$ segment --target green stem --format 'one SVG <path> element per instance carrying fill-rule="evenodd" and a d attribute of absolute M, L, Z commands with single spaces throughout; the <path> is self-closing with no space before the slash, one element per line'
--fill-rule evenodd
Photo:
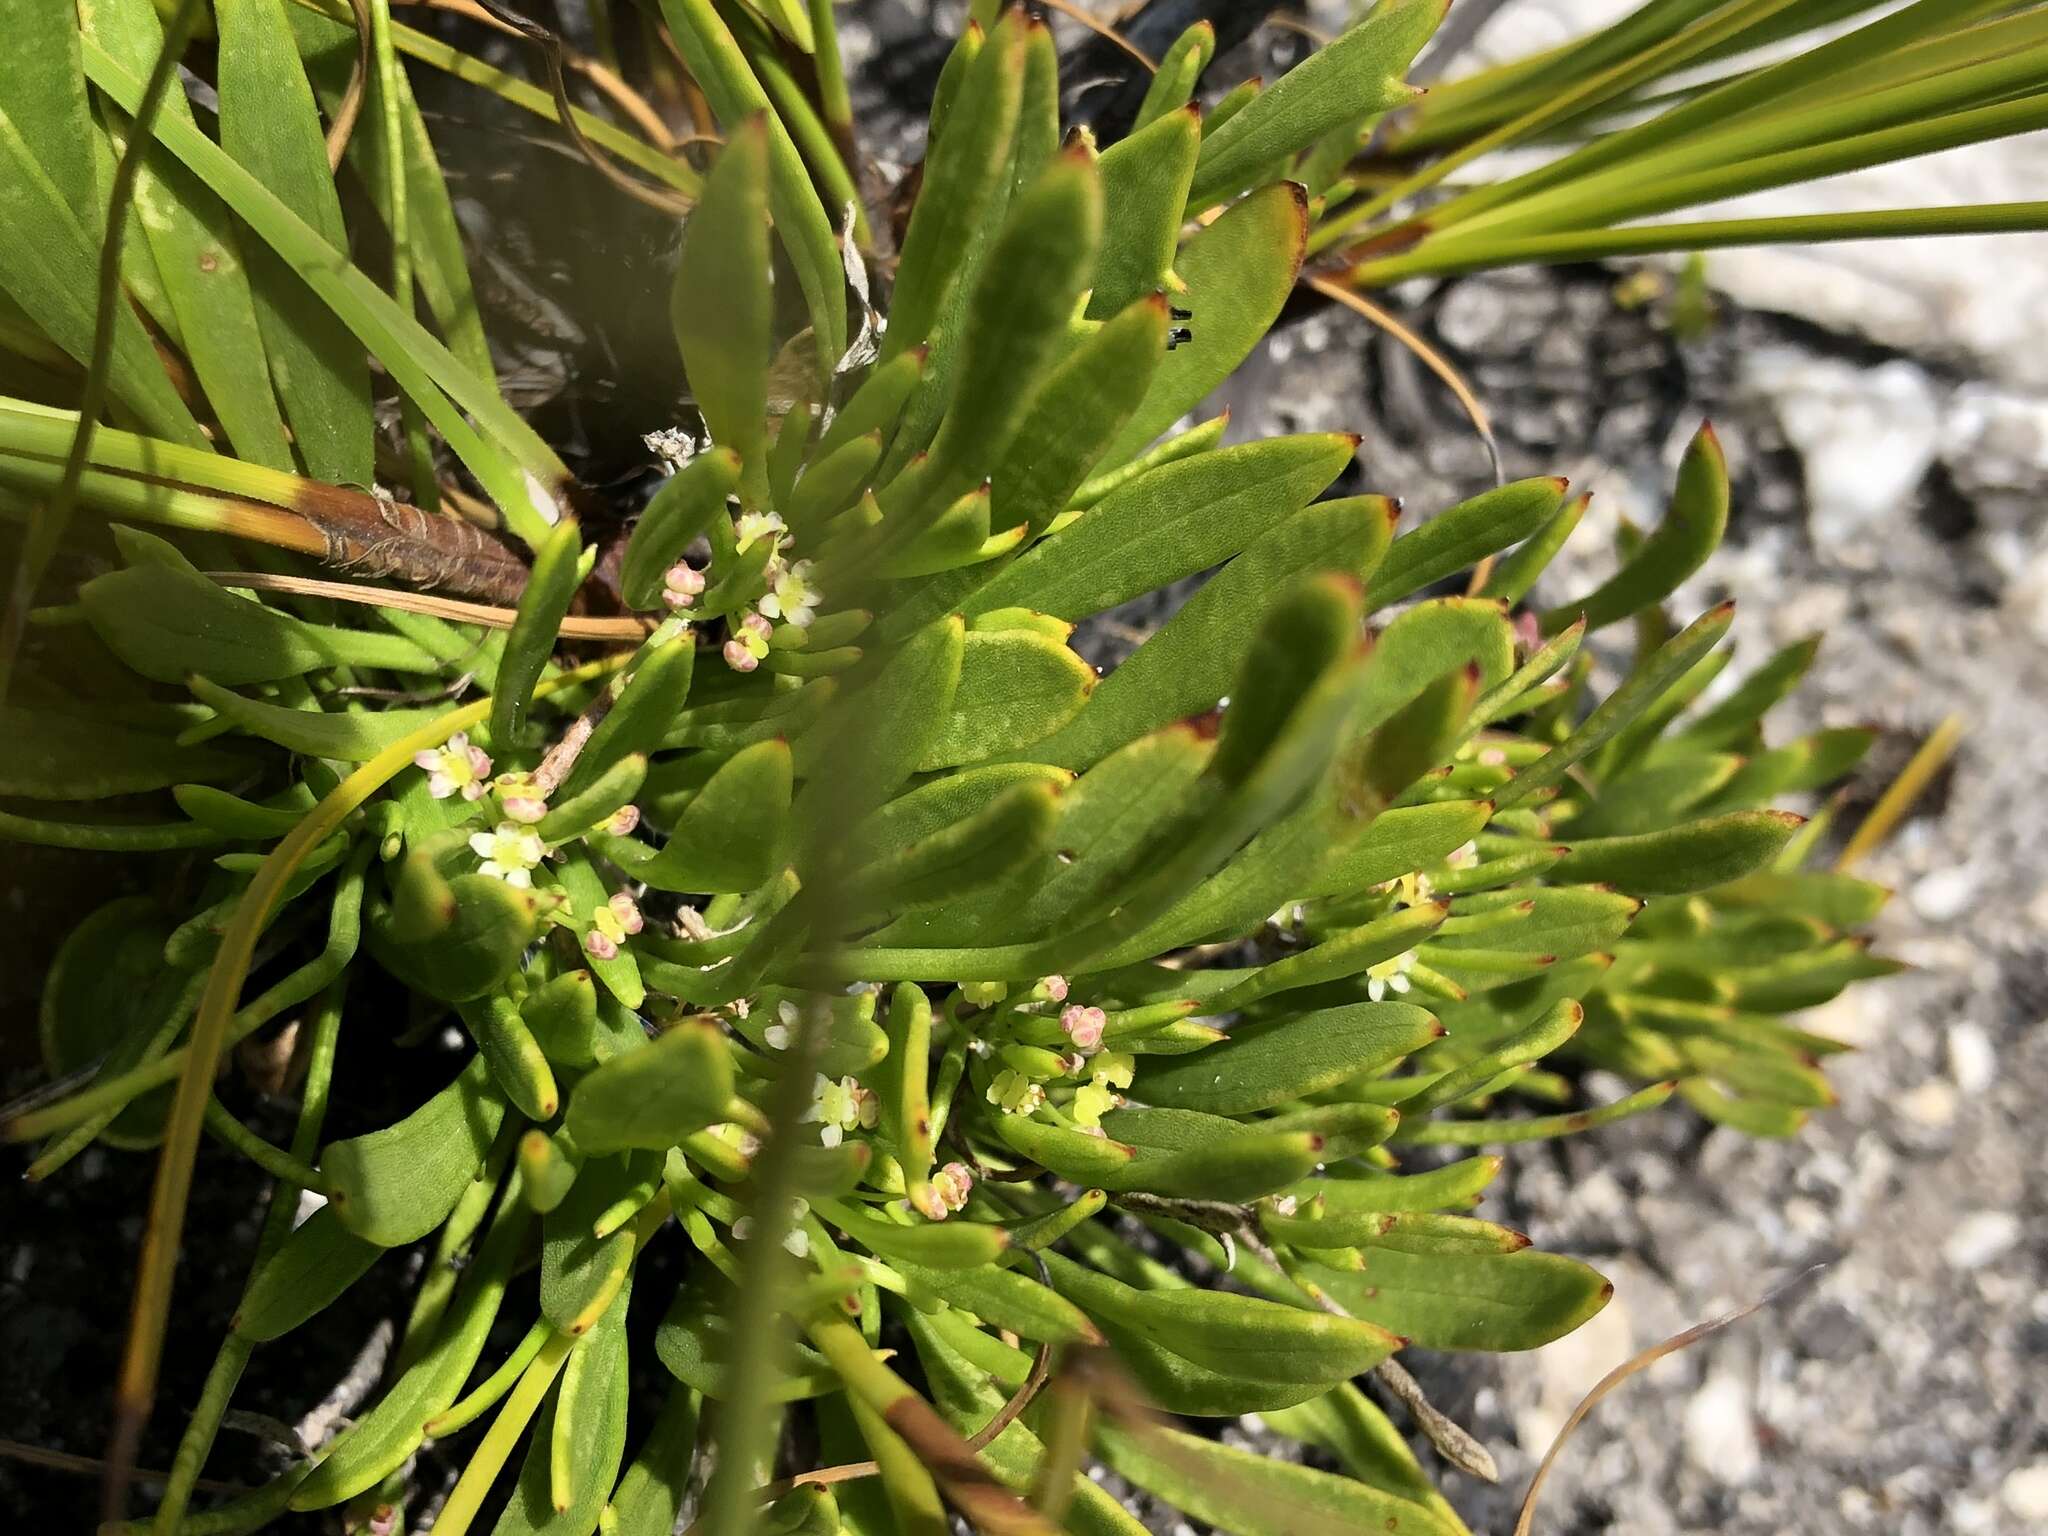
<path fill-rule="evenodd" d="M 832 0 L 808 0 L 808 9 L 814 37 L 814 62 L 818 79 L 820 104 L 825 122 L 831 127 L 843 153 L 851 160 L 855 158 L 854 120 L 841 55 Z"/>
<path fill-rule="evenodd" d="M 0 839 L 44 846 L 107 852 L 156 852 L 218 846 L 230 840 L 224 834 L 192 822 L 124 825 L 58 822 L 0 811 Z"/>
<path fill-rule="evenodd" d="M 229 1401 L 255 1345 L 238 1334 L 230 1333 L 220 1350 L 178 1448 L 153 1527 L 158 1536 L 168 1536 L 182 1529 L 184 1512 Z M 346 980 L 338 976 L 328 987 L 313 1016 L 300 1109 L 289 1156 L 302 1164 L 317 1152 L 329 1100 Z M 281 1183 L 272 1195 L 244 1289 L 245 1300 L 251 1284 L 288 1235 L 299 1201 L 290 1184 Z"/>
<path fill-rule="evenodd" d="M 430 1536 L 463 1536 L 479 1512 L 484 1499 L 578 1340 L 569 1334 L 554 1333 L 536 1353 L 462 1473 L 431 1528 Z"/>
<path fill-rule="evenodd" d="M 544 1317 L 536 1320 L 528 1332 L 496 1370 L 456 1404 L 426 1423 L 425 1432 L 431 1439 L 442 1439 L 463 1429 L 496 1403 L 510 1390 L 555 1331 L 553 1325 Z"/>
<path fill-rule="evenodd" d="M 1347 231 L 1442 181 L 1446 176 L 1488 153 L 1524 140 L 1564 117 L 1625 92 L 1642 81 L 1680 65 L 1698 53 L 1747 26 L 1802 0 L 1745 0 L 1603 70 L 1578 85 L 1555 94 L 1518 117 L 1466 143 L 1326 225 L 1310 240 L 1310 253 L 1329 247 Z"/>
<path fill-rule="evenodd" d="M 1357 263 L 1345 276 L 1352 286 L 1378 288 L 1415 276 L 1440 276 L 1524 264 L 1564 264 L 1631 256 L 1774 244 L 1811 244 L 1873 239 L 2027 232 L 2048 229 L 2048 200 L 1950 208 L 1909 208 L 1651 225 L 1627 228 L 1560 231 L 1470 243 L 1426 242 L 1409 253 Z"/>
<path fill-rule="evenodd" d="M 228 1111 L 216 1096 L 209 1099 L 204 1112 L 206 1129 L 217 1140 L 282 1182 L 323 1195 L 328 1193 L 330 1186 L 324 1175 L 307 1161 L 295 1157 L 258 1136 Z"/>

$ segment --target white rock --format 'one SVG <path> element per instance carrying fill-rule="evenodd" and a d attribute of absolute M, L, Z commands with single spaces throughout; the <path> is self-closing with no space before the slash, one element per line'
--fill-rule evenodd
<path fill-rule="evenodd" d="M 1951 922 L 1968 912 L 1976 896 L 1979 883 L 1977 871 L 1968 866 L 1950 866 L 1933 871 L 1916 881 L 1912 887 L 1910 899 L 1916 912 L 1929 922 L 1941 923 Z"/>
<path fill-rule="evenodd" d="M 1946 1043 L 1948 1069 L 1959 1090 L 1966 1095 L 1978 1095 L 1988 1090 L 1996 1080 L 1997 1063 L 1995 1050 L 1982 1026 L 1965 1020 L 1951 1027 Z"/>
<path fill-rule="evenodd" d="M 1683 1429 L 1684 1450 L 1688 1461 L 1720 1482 L 1738 1486 L 1752 1480 L 1760 1466 L 1760 1454 L 1754 1417 L 1746 1384 L 1732 1372 L 1718 1371 L 1708 1378 L 1686 1406 Z"/>
<path fill-rule="evenodd" d="M 2048 1460 L 2032 1462 L 2008 1474 L 2001 1484 L 1999 1499 L 2011 1514 L 2023 1520 L 2048 1521 Z"/>
<path fill-rule="evenodd" d="M 1802 456 L 1809 502 L 1808 523 L 1815 542 L 1828 558 L 1860 568 L 1874 568 L 1883 557 L 1881 530 L 1900 513 L 1934 463 L 1940 445 L 1941 413 L 1932 383 L 1922 369 L 1901 360 L 1866 369 L 1781 348 L 1767 348 L 1750 356 L 1743 367 L 1746 387 L 1773 403 L 1788 439 Z"/>
<path fill-rule="evenodd" d="M 1978 1211 L 1965 1216 L 1952 1231 L 1943 1246 L 1943 1257 L 1951 1268 L 1964 1271 L 1977 1269 L 2000 1258 L 2016 1244 L 2021 1234 L 2020 1222 L 2013 1213 L 1998 1211 Z"/>
<path fill-rule="evenodd" d="M 1931 1078 L 1900 1097 L 1899 1108 L 1904 1116 L 1915 1123 L 1930 1129 L 1945 1129 L 1954 1122 L 1957 1104 L 1957 1093 L 1953 1086 L 1940 1078 Z"/>

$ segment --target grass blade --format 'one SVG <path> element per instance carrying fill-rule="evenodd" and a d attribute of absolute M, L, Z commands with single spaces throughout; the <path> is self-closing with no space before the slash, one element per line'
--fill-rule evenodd
<path fill-rule="evenodd" d="M 329 166 L 318 111 L 287 21 L 283 0 L 216 0 L 215 13 L 220 40 L 217 80 L 222 148 L 260 178 L 322 238 L 339 250 L 349 244 Z M 325 481 L 366 485 L 374 480 L 369 367 L 359 344 L 266 247 L 247 253 L 256 312 L 284 410 L 308 474 Z"/>

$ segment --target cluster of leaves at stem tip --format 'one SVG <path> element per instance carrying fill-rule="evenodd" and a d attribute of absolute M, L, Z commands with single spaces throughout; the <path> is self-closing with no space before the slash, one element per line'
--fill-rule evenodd
<path fill-rule="evenodd" d="M 421 1444 L 453 1441 L 467 1463 L 431 1528 L 458 1536 L 498 1497 L 500 1534 L 664 1536 L 691 1499 L 709 1530 L 903 1531 L 1139 1532 L 1088 1462 L 1231 1532 L 1464 1529 L 1361 1378 L 1376 1374 L 1465 1466 L 1485 1460 L 1400 1385 L 1397 1350 L 1526 1350 L 1578 1326 L 1607 1299 L 1600 1275 L 1467 1213 L 1502 1164 L 1478 1149 L 1561 1135 L 1683 1099 L 1755 1135 L 1789 1135 L 1830 1093 L 1816 1062 L 1838 1046 L 1784 1017 L 1888 968 L 1857 935 L 1886 893 L 1812 861 L 1826 824 L 1772 807 L 1843 777 L 1868 737 L 1839 729 L 1769 746 L 1761 722 L 1813 659 L 1803 642 L 1714 693 L 1731 605 L 1676 625 L 1664 606 L 1723 536 L 1729 479 L 1710 429 L 1690 443 L 1663 514 L 1596 589 L 1529 598 L 1588 505 L 1557 479 L 1521 480 L 1411 523 L 1381 495 L 1326 498 L 1358 440 L 1328 432 L 1226 444 L 1223 417 L 1182 425 L 1276 321 L 1314 252 L 1335 285 L 1628 248 L 1628 217 L 2023 127 L 2045 98 L 1999 73 L 2040 57 L 2041 7 L 1924 0 L 1806 53 L 1652 96 L 1665 76 L 1798 31 L 1815 6 L 1655 1 L 1576 51 L 1488 72 L 1419 102 L 1402 77 L 1443 16 L 1443 0 L 1386 0 L 1276 83 L 1192 105 L 1215 42 L 1204 23 L 1167 50 L 1125 136 L 1061 135 L 1055 45 L 1044 22 L 978 2 L 940 77 L 917 199 L 896 229 L 861 203 L 830 6 L 663 0 L 658 23 L 725 138 L 700 164 L 393 21 L 386 0 L 214 0 L 211 133 L 171 78 L 203 9 L 5 0 L 8 33 L 38 68 L 0 70 L 0 509 L 28 526 L 10 621 L 0 836 L 165 857 L 162 892 L 100 907 L 54 956 L 41 1014 L 50 1071 L 91 1081 L 5 1122 L 47 1178 L 92 1143 L 163 1148 L 121 1400 L 117 1470 L 151 1401 L 196 1138 L 208 1132 L 279 1178 L 250 1282 L 151 1520 L 133 1529 L 232 1533 L 334 1505 L 393 1530 Z M 585 538 L 593 502 L 497 390 L 450 203 L 401 53 L 550 119 L 642 198 L 689 206 L 670 316 L 699 414 L 654 444 L 672 471 L 623 539 Z M 433 1244 L 387 1379 L 350 1425 L 271 1483 L 200 1514 L 187 1507 L 244 1366 L 400 1249 Z M 264 1142 L 215 1093 L 223 1052 L 290 1024 L 303 1071 L 291 1145 Z M 324 1137 L 333 1062 L 345 1050 L 424 1090 L 394 1124 Z M 1104 675 L 1072 648 L 1077 624 L 1202 572 L 1200 591 Z M 1519 180 L 1414 200 L 1482 149 L 1563 131 L 1579 145 Z M 1199 1419 L 1255 1413 L 1338 1471 L 1267 1459 L 1155 1421 L 1152 1408 Z M 111 530 L 119 562 L 28 611 L 75 508 Z M 672 1382 L 651 1423 L 629 1422 L 629 1305 Z M 362 190 L 390 270 L 352 265 L 335 171 Z M 1603 695 L 1585 639 L 1627 622 L 1636 647 Z M 2038 204 L 1897 222 L 2017 228 Z M 1575 1085 L 1590 1065 L 1642 1086 L 1589 1107 Z M 830 1471 L 775 1481 L 790 1445 L 816 1446 Z M 112 306 L 81 286 L 105 242 Z M 377 392 L 397 394 L 396 435 L 377 437 Z"/>

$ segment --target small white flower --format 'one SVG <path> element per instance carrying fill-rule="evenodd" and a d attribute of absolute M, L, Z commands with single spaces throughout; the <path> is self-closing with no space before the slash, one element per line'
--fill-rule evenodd
<path fill-rule="evenodd" d="M 516 887 L 527 888 L 531 886 L 531 872 L 541 861 L 546 849 L 539 836 L 515 821 L 508 820 L 499 822 L 494 831 L 474 833 L 469 840 L 471 848 L 484 861 L 479 868 L 482 874 L 503 880 Z"/>
<path fill-rule="evenodd" d="M 443 748 L 420 751 L 413 756 L 414 764 L 429 774 L 429 794 L 436 799 L 444 799 L 459 793 L 465 801 L 474 802 L 484 795 L 492 761 L 481 749 L 471 744 L 465 731 L 452 734 Z"/>
<path fill-rule="evenodd" d="M 848 1131 L 873 1128 L 879 1117 L 879 1102 L 877 1096 L 851 1076 L 842 1077 L 836 1084 L 822 1074 L 815 1079 L 813 1101 L 804 1119 L 821 1121 L 820 1141 L 827 1148 L 839 1147 Z"/>
<path fill-rule="evenodd" d="M 775 574 L 770 591 L 759 601 L 760 612 L 772 619 L 778 618 L 800 628 L 808 626 L 815 616 L 819 594 L 808 578 L 814 563 L 808 560 L 799 560 L 782 568 Z"/>
<path fill-rule="evenodd" d="M 1009 1114 L 1030 1114 L 1046 1102 L 1044 1088 L 1015 1070 L 1006 1068 L 997 1075 L 986 1092 L 987 1100 Z"/>
<path fill-rule="evenodd" d="M 801 1259 L 808 1257 L 810 1252 L 810 1242 L 807 1232 L 800 1227 L 793 1227 L 783 1238 L 783 1248 L 794 1257 Z"/>
<path fill-rule="evenodd" d="M 1111 1050 L 1102 1052 L 1093 1059 L 1091 1065 L 1091 1082 L 1097 1085 L 1121 1089 L 1130 1087 L 1133 1079 L 1135 1062 L 1133 1054 Z"/>
<path fill-rule="evenodd" d="M 1291 1195 L 1282 1195 L 1271 1198 L 1271 1207 L 1276 1214 L 1283 1216 L 1294 1216 L 1298 1208 L 1298 1197 Z"/>
<path fill-rule="evenodd" d="M 1399 995 L 1407 993 L 1412 985 L 1407 973 L 1416 961 L 1415 951 L 1410 950 L 1367 969 L 1367 989 L 1369 1000 L 1375 1002 L 1383 1001 L 1390 994 Z"/>
<path fill-rule="evenodd" d="M 786 532 L 786 525 L 779 513 L 749 511 L 741 514 L 735 525 L 735 545 L 737 553 L 743 553 L 753 544 L 764 537 L 773 538 L 779 543 L 781 535 Z"/>
<path fill-rule="evenodd" d="M 763 1037 L 766 1044 L 773 1050 L 786 1050 L 790 1044 L 791 1036 L 789 1028 L 780 1024 L 772 1024 L 765 1029 Z"/>

